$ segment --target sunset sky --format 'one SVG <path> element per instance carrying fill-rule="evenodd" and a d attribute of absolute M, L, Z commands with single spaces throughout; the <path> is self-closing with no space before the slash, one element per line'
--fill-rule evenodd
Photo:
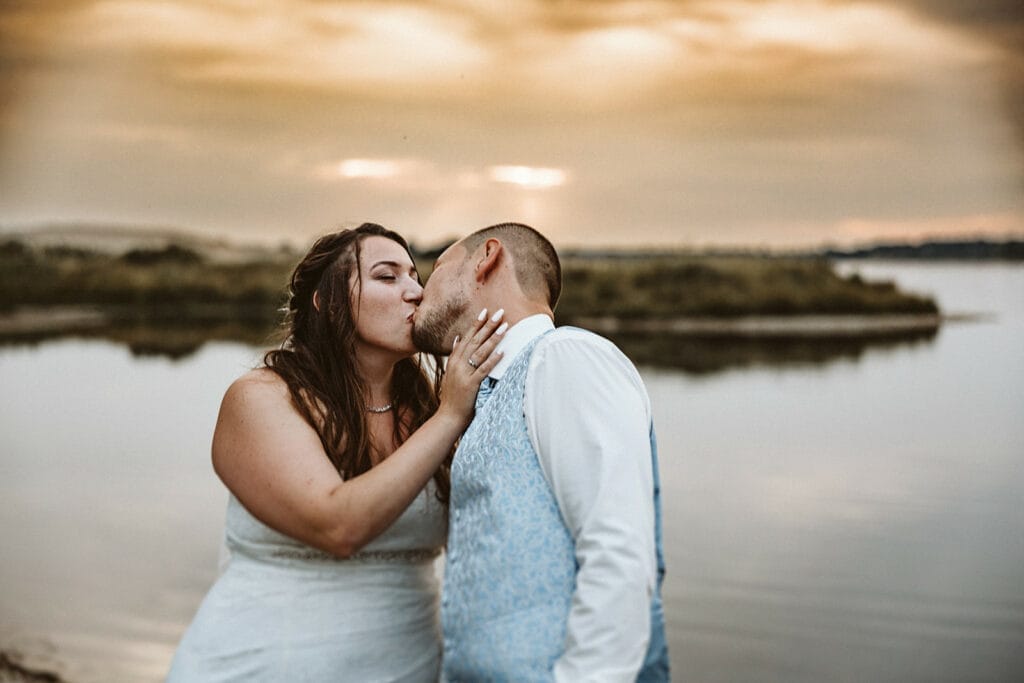
<path fill-rule="evenodd" d="M 68 221 L 170 227 L 258 240 L 303 239 L 331 229 L 372 219 L 427 245 L 506 219 L 530 222 L 563 246 L 801 246 L 929 237 L 1024 235 L 1024 4 L 1018 0 L 698 0 L 652 1 L 421 0 L 374 2 L 314 0 L 3 0 L 0 11 L 0 227 Z"/>

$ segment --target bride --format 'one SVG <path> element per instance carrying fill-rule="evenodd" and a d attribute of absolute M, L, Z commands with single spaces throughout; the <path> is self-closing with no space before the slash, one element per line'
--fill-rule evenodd
<path fill-rule="evenodd" d="M 230 492 L 226 522 L 226 541 L 231 554 L 229 565 L 206 596 L 178 648 L 170 669 L 169 682 L 248 681 L 437 681 L 440 662 L 438 591 L 433 562 L 445 541 L 448 467 L 453 446 L 469 422 L 478 385 L 501 356 L 494 349 L 507 326 L 483 314 L 468 338 L 456 343 L 438 395 L 416 357 L 411 332 L 422 288 L 406 242 L 399 235 L 372 223 L 320 238 L 292 273 L 285 344 L 264 356 L 264 366 L 236 379 L 224 396 L 213 439 L 213 466 Z"/>

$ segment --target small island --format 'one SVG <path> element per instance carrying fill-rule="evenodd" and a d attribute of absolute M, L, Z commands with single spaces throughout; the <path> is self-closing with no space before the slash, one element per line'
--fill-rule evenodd
<path fill-rule="evenodd" d="M 243 247 L 180 233 L 166 234 L 69 230 L 0 235 L 0 340 L 36 340 L 67 334 L 108 338 L 128 343 L 135 352 L 184 356 L 208 340 L 231 340 L 260 345 L 274 345 L 289 274 L 302 254 L 293 248 Z M 829 259 L 819 255 L 670 252 L 594 252 L 566 250 L 563 261 L 563 293 L 555 314 L 559 324 L 572 324 L 594 330 L 634 348 L 638 339 L 657 340 L 661 357 L 665 344 L 687 338 L 820 339 L 934 335 L 941 323 L 938 305 L 930 298 L 900 291 L 893 282 L 868 282 L 856 275 L 840 277 Z M 435 257 L 443 247 L 413 251 L 425 279 Z M 84 240 L 85 234 L 104 235 L 104 239 Z"/>

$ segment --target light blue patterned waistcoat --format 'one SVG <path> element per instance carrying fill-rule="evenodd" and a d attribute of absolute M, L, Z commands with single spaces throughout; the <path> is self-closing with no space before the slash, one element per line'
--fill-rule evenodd
<path fill-rule="evenodd" d="M 551 681 L 554 663 L 562 653 L 577 568 L 573 540 L 560 515 L 559 509 L 529 439 L 522 405 L 529 359 L 539 338 L 520 352 L 484 404 L 478 396 L 476 417 L 462 438 L 453 462 L 449 532 L 442 607 L 444 642 L 443 677 L 446 682 L 505 681 L 520 683 Z M 654 469 L 658 583 L 651 610 L 652 625 L 651 642 L 638 682 L 652 683 L 669 679 L 660 590 L 664 569 L 661 540 L 660 498 L 656 452 L 652 431 L 652 454 Z M 481 389 L 480 397 L 490 392 L 489 378 Z"/>

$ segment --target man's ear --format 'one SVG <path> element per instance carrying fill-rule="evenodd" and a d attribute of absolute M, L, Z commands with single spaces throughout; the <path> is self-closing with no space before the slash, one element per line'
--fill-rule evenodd
<path fill-rule="evenodd" d="M 483 246 L 482 254 L 476 265 L 474 275 L 477 282 L 482 283 L 492 276 L 496 270 L 504 256 L 504 250 L 503 245 L 499 239 L 491 238 L 486 240 Z"/>

